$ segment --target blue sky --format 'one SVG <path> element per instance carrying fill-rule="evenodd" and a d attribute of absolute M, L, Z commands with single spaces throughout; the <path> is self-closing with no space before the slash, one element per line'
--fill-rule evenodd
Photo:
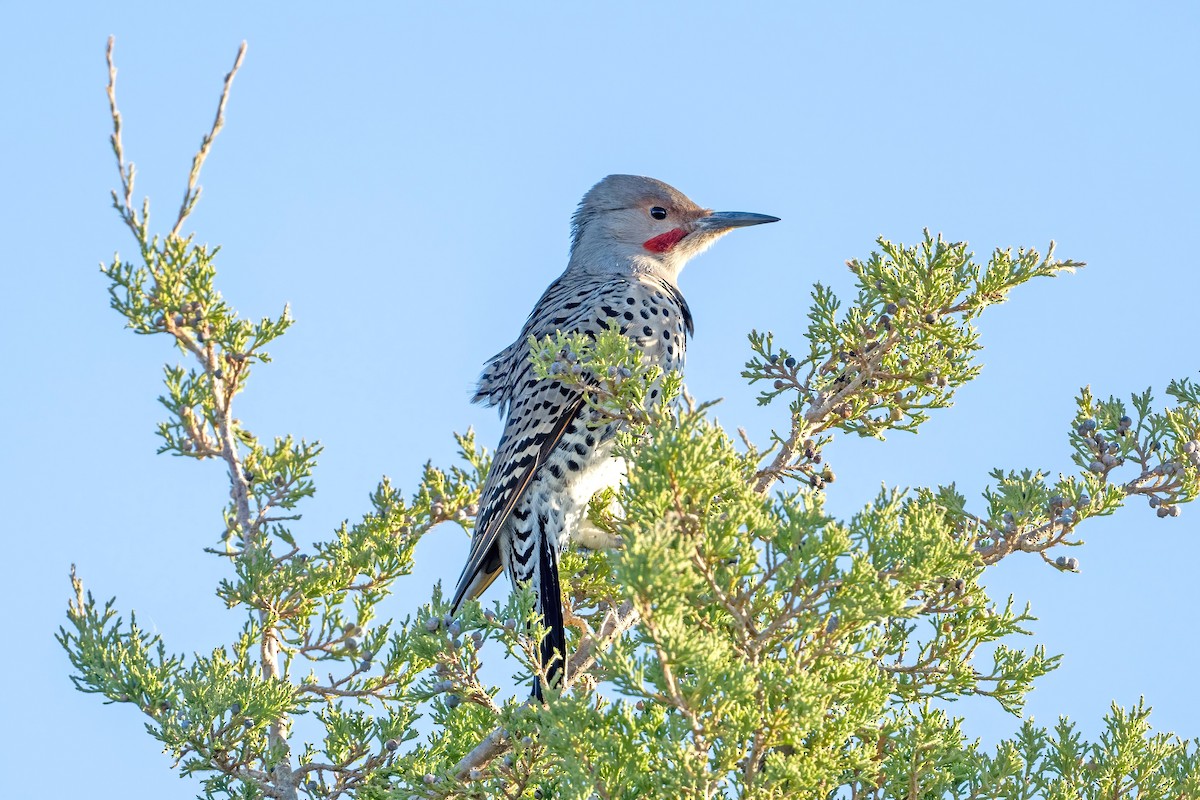
<path fill-rule="evenodd" d="M 738 376 L 751 327 L 773 329 L 783 344 L 800 344 L 811 283 L 851 287 L 844 259 L 867 256 L 877 235 L 911 243 L 926 226 L 987 254 L 994 246 L 1059 244 L 1059 256 L 1090 262 L 1075 276 L 1025 287 L 982 319 L 985 372 L 915 437 L 839 442 L 825 454 L 840 477 L 828 496 L 833 511 L 848 515 L 884 485 L 957 484 L 976 499 L 992 467 L 1071 469 L 1065 436 L 1079 386 L 1122 396 L 1197 371 L 1195 230 L 1200 211 L 1198 11 L 1189 4 L 878 4 L 607 4 L 603 7 L 400 4 L 355 9 L 298 5 L 74 5 L 10 4 L 0 14 L 5 31 L 0 226 L 6 246 L 6 391 L 0 393 L 10 619 L 0 737 L 11 764 L 8 791 L 108 797 L 190 797 L 129 708 L 108 708 L 70 688 L 66 658 L 51 637 L 65 611 L 71 562 L 100 598 L 115 594 L 176 651 L 203 651 L 226 641 L 240 619 L 212 596 L 223 565 L 200 552 L 218 536 L 224 479 L 220 467 L 154 456 L 161 364 L 175 357 L 162 340 L 132 337 L 109 308 L 97 263 L 133 249 L 106 197 L 115 182 L 104 93 L 104 38 L 115 33 L 127 151 L 164 224 L 178 204 L 191 155 L 210 122 L 221 79 L 243 38 L 250 43 L 192 222 L 200 240 L 222 244 L 220 286 L 247 317 L 275 313 L 288 301 L 298 322 L 241 402 L 239 416 L 260 435 L 299 434 L 327 447 L 298 534 L 309 541 L 363 512 L 381 474 L 412 488 L 422 462 L 450 463 L 454 431 L 473 425 L 490 445 L 500 430 L 495 414 L 467 402 L 481 362 L 513 339 L 539 292 L 565 265 L 569 216 L 583 191 L 608 172 L 644 173 L 670 182 L 707 207 L 775 214 L 784 222 L 731 235 L 689 266 L 680 281 L 698 323 L 689 352 L 688 387 L 699 398 L 725 397 L 717 416 L 763 441 L 782 410 L 760 409 Z M 1141 505 L 1085 526 L 1080 575 L 1057 574 L 1032 557 L 1010 559 L 987 575 L 992 594 L 1030 602 L 1039 618 L 1031 640 L 1067 657 L 1030 697 L 1029 712 L 1044 723 L 1065 712 L 1091 734 L 1110 702 L 1150 701 L 1158 728 L 1200 735 L 1194 632 L 1200 508 L 1164 522 Z M 393 608 L 399 615 L 458 574 L 467 539 L 449 525 L 430 535 Z M 1016 723 L 983 703 L 963 703 L 968 732 L 993 741 Z"/>

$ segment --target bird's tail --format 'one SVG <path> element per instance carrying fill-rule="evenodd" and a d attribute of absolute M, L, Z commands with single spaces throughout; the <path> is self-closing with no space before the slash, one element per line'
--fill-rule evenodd
<path fill-rule="evenodd" d="M 550 686 L 559 685 L 565 673 L 565 663 L 566 643 L 557 554 L 550 537 L 542 535 L 539 553 L 539 589 L 538 593 L 539 610 L 547 632 L 541 643 L 541 660 Z M 533 693 L 538 700 L 543 700 L 541 682 L 535 679 Z"/>

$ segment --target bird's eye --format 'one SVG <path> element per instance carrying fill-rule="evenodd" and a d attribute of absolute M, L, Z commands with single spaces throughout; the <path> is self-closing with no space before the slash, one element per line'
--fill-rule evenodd
<path fill-rule="evenodd" d="M 649 213 L 651 217 L 657 220 L 663 220 L 669 215 L 666 209 L 661 207 L 655 206 L 650 209 Z"/>

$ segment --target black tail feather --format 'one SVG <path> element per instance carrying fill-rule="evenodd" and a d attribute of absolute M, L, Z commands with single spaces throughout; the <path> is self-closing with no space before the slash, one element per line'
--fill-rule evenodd
<path fill-rule="evenodd" d="M 539 609 L 547 632 L 541 643 L 541 660 L 551 686 L 559 684 L 564 674 L 566 646 L 565 633 L 557 555 L 549 537 L 542 535 L 539 553 Z M 543 700 L 540 680 L 535 679 L 533 694 L 539 700 Z"/>

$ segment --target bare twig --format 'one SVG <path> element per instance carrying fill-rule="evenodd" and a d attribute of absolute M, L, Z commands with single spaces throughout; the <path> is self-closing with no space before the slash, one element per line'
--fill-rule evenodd
<path fill-rule="evenodd" d="M 480 768 L 508 750 L 510 746 L 510 741 L 505 730 L 501 728 L 496 728 L 491 733 L 455 765 L 454 771 L 460 780 L 468 776 L 471 770 Z"/>
<path fill-rule="evenodd" d="M 122 123 L 115 96 L 117 71 L 113 60 L 114 37 L 110 36 L 107 41 L 106 54 L 108 69 L 108 81 L 106 90 L 113 124 L 113 130 L 110 141 L 117 163 L 121 178 L 122 190 L 121 196 L 114 189 L 111 194 L 114 206 L 119 212 L 123 220 L 133 233 L 141 246 L 146 247 L 146 221 L 144 213 L 141 219 L 131 203 L 135 176 L 134 164 L 125 164 L 121 133 Z"/>
<path fill-rule="evenodd" d="M 207 157 L 213 142 L 224 125 L 224 114 L 233 80 L 242 64 L 248 44 L 243 40 L 239 48 L 232 68 L 225 78 L 217 109 L 211 129 L 204 137 L 198 151 L 194 157 L 188 179 L 187 188 L 181 204 L 177 219 L 170 236 L 178 239 L 183 224 L 193 209 L 202 191 L 197 183 L 201 169 Z"/>

